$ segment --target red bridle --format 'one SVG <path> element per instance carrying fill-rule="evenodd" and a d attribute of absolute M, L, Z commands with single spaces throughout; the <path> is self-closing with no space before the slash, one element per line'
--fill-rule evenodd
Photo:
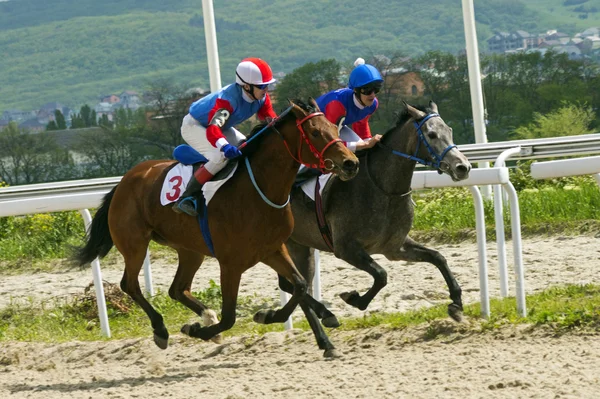
<path fill-rule="evenodd" d="M 326 163 L 327 159 L 324 159 L 324 153 L 328 148 L 338 142 L 342 142 L 342 140 L 338 138 L 332 140 L 324 146 L 324 147 L 320 152 L 312 143 L 309 139 L 302 126 L 305 121 L 317 116 L 323 115 L 323 112 L 315 112 L 308 115 L 302 119 L 297 121 L 297 126 L 301 134 L 298 149 L 298 157 L 296 158 L 292 153 L 286 141 L 284 141 L 286 147 L 292 158 L 297 162 L 309 168 L 318 168 L 324 173 L 328 173 L 333 167 L 327 169 Z M 304 162 L 301 157 L 302 143 L 303 138 L 308 145 L 310 150 L 314 156 L 320 162 L 317 164 L 312 164 Z"/>

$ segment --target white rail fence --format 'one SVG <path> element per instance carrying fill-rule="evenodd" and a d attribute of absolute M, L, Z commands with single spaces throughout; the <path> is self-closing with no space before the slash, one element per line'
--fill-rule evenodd
<path fill-rule="evenodd" d="M 485 228 L 483 216 L 483 202 L 477 185 L 496 185 L 506 190 L 511 208 L 512 232 L 513 237 L 517 306 L 520 314 L 525 315 L 526 311 L 524 292 L 524 270 L 522 262 L 520 236 L 520 220 L 517 195 L 508 178 L 508 172 L 503 163 L 509 158 L 518 159 L 527 159 L 579 155 L 600 154 L 600 133 L 590 135 L 469 145 L 461 146 L 461 150 L 472 162 L 489 161 L 496 161 L 495 168 L 473 170 L 470 178 L 462 182 L 453 182 L 446 176 L 439 175 L 435 172 L 425 172 L 417 171 L 413 180 L 413 189 L 425 188 L 466 186 L 470 188 L 474 201 L 478 245 L 482 316 L 489 317 L 489 298 L 487 278 L 487 254 L 485 248 Z M 103 197 L 120 181 L 121 177 L 107 178 L 0 188 L 0 217 L 71 210 L 80 210 L 87 230 L 91 221 L 88 209 L 98 207 Z M 560 169 L 563 176 L 581 174 L 595 174 L 597 180 L 600 185 L 600 157 L 593 157 L 581 161 L 577 159 L 564 161 L 538 162 L 532 166 L 532 176 L 549 176 L 552 172 L 546 171 Z M 102 334 L 110 337 L 110 328 L 108 323 L 99 261 L 95 260 L 92 264 L 92 272 L 97 296 Z M 506 256 L 500 255 L 500 243 L 499 248 L 499 267 L 501 279 L 501 295 L 508 295 L 506 265 L 502 266 Z M 149 258 L 147 255 L 144 267 L 145 288 L 149 294 L 153 296 L 152 278 Z M 319 255 L 315 250 L 315 258 L 317 265 L 314 292 L 316 298 L 320 300 Z M 497 237 L 504 239 L 503 226 L 496 217 Z M 495 193 L 495 211 L 502 213 L 502 203 L 496 203 L 502 196 Z M 291 328 L 291 319 L 285 326 Z M 282 301 L 287 297 L 282 292 Z M 497 232 L 501 228 L 501 235 Z M 551 162 L 564 162 L 559 164 Z"/>

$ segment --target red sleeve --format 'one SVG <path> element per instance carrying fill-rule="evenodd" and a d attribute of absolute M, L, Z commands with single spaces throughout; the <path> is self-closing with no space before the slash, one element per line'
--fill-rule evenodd
<path fill-rule="evenodd" d="M 210 122 L 217 111 L 221 109 L 226 109 L 230 114 L 233 113 L 233 109 L 230 103 L 226 100 L 218 98 L 215 103 L 208 116 L 209 125 L 206 130 L 207 132 L 207 138 L 210 144 L 216 148 L 216 141 L 220 138 L 225 138 L 221 131 L 220 127 L 214 124 L 210 124 Z"/>
<path fill-rule="evenodd" d="M 266 92 L 265 101 L 263 105 L 259 110 L 257 113 L 257 115 L 260 120 L 264 120 L 268 117 L 273 119 L 277 117 L 276 113 L 273 109 L 272 104 L 270 98 L 270 96 Z"/>
<path fill-rule="evenodd" d="M 337 125 L 342 117 L 346 117 L 346 110 L 342 103 L 336 100 L 333 100 L 326 105 L 324 112 L 327 119 L 331 122 Z"/>
<path fill-rule="evenodd" d="M 372 137 L 371 134 L 369 125 L 368 121 L 370 117 L 370 115 L 368 115 L 368 116 L 361 120 L 352 124 L 352 129 L 362 140 L 368 139 Z"/>

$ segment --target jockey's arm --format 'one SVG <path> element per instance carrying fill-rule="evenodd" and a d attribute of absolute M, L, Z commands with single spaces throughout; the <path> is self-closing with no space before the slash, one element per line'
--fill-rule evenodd
<path fill-rule="evenodd" d="M 265 96 L 265 101 L 261 108 L 257 111 L 257 116 L 259 120 L 265 120 L 269 121 L 276 118 L 277 116 L 272 106 L 271 102 L 270 97 L 267 92 Z"/>
<path fill-rule="evenodd" d="M 207 134 L 207 138 L 211 145 L 219 149 L 224 145 L 229 144 L 222 132 L 221 129 L 225 124 L 233 111 L 233 109 L 228 101 L 218 98 L 213 108 L 209 114 L 209 123 L 206 130 Z"/>
<path fill-rule="evenodd" d="M 376 135 L 372 137 L 369 124 L 369 119 L 370 115 L 361 120 L 351 125 L 354 131 L 363 141 L 355 143 L 355 151 L 364 149 L 371 148 L 378 142 L 379 142 L 382 136 L 380 135 Z"/>

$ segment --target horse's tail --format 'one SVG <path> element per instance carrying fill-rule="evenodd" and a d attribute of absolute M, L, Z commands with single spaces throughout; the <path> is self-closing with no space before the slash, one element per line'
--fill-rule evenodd
<path fill-rule="evenodd" d="M 78 249 L 74 257 L 75 262 L 80 266 L 90 263 L 97 257 L 102 258 L 107 255 L 114 244 L 110 232 L 108 224 L 108 214 L 110 206 L 116 187 L 116 185 L 104 198 L 100 207 L 93 218 L 85 246 Z"/>

